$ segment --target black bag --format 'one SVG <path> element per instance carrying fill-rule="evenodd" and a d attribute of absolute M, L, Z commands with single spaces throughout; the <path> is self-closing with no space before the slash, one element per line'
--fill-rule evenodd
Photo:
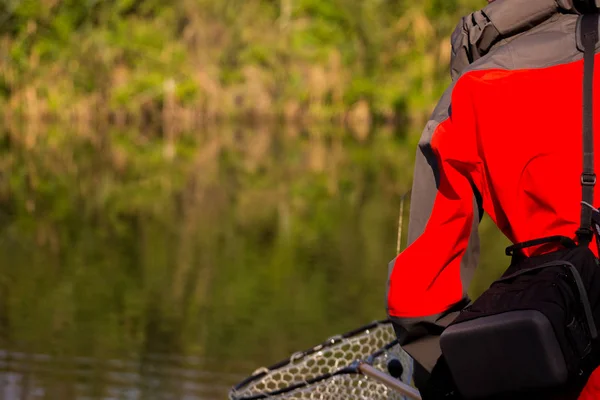
<path fill-rule="evenodd" d="M 507 392 L 535 391 L 565 385 L 590 372 L 585 363 L 592 354 L 592 347 L 597 335 L 592 308 L 598 309 L 600 298 L 600 272 L 595 255 L 587 247 L 577 246 L 541 256 L 520 259 L 509 268 L 502 278 L 498 280 L 471 305 L 464 309 L 443 333 L 440 340 L 441 348 L 458 389 L 465 398 L 481 398 Z"/>
<path fill-rule="evenodd" d="M 458 316 L 441 335 L 440 342 L 442 353 L 457 389 L 464 398 L 471 399 L 497 396 L 512 393 L 536 393 L 547 390 L 584 385 L 586 378 L 597 365 L 598 335 L 596 324 L 600 310 L 600 272 L 597 259 L 588 247 L 594 234 L 591 229 L 593 208 L 593 189 L 596 182 L 593 161 L 592 94 L 595 47 L 598 37 L 598 14 L 580 16 L 581 41 L 584 47 L 584 118 L 583 125 L 584 169 L 581 177 L 582 199 L 581 225 L 577 233 L 578 244 L 569 238 L 557 236 L 515 245 L 507 248 L 507 254 L 513 256 L 513 261 L 505 274 Z M 527 258 L 520 254 L 520 249 L 558 241 L 565 249 L 539 256 Z"/>

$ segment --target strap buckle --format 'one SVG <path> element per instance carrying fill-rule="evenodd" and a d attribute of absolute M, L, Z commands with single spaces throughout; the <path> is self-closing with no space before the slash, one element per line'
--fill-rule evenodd
<path fill-rule="evenodd" d="M 581 174 L 581 184 L 584 186 L 593 186 L 595 185 L 597 180 L 596 175 L 595 173 L 594 173 L 585 172 Z"/>
<path fill-rule="evenodd" d="M 586 245 L 590 243 L 592 238 L 593 238 L 594 233 L 592 229 L 581 228 L 576 231 L 576 233 L 579 243 L 580 244 L 584 244 Z"/>

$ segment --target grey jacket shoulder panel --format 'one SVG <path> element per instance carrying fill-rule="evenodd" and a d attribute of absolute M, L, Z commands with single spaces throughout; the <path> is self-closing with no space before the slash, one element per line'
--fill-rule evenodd
<path fill-rule="evenodd" d="M 555 0 L 529 0 L 525 2 L 521 0 L 502 0 L 490 4 L 486 7 L 463 17 L 456 27 L 451 37 L 452 52 L 451 69 L 451 76 L 454 81 L 466 67 L 487 54 L 493 48 L 507 39 L 527 31 L 551 18 L 562 11 Z"/>
<path fill-rule="evenodd" d="M 561 3 L 554 0 L 532 0 L 525 2 L 518 0 L 504 0 L 491 3 L 483 9 L 462 18 L 451 37 L 452 45 L 451 76 L 454 82 L 467 72 L 484 69 L 507 69 L 542 68 L 576 61 L 582 57 L 581 48 L 577 46 L 576 33 L 579 15 L 561 8 Z M 480 40 L 486 31 L 494 39 Z"/>
<path fill-rule="evenodd" d="M 578 19 L 576 15 L 556 13 L 545 22 L 526 32 L 500 43 L 487 54 L 464 69 L 461 76 L 469 72 L 477 70 L 498 69 L 514 70 L 544 68 L 572 62 L 582 58 L 582 52 L 577 49 L 575 33 Z"/>

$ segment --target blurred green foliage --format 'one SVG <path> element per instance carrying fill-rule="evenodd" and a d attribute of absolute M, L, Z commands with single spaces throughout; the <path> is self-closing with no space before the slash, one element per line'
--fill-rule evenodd
<path fill-rule="evenodd" d="M 138 116 L 151 104 L 160 110 L 170 95 L 177 106 L 204 115 L 236 116 L 250 112 L 260 115 L 283 115 L 290 109 L 320 119 L 347 112 L 359 101 L 367 102 L 371 115 L 378 119 L 414 121 L 413 127 L 419 127 L 448 82 L 449 36 L 460 16 L 482 5 L 480 0 L 441 1 L 383 0 L 252 0 L 244 1 L 180 0 L 169 2 L 154 0 L 77 1 L 73 0 L 9 0 L 0 5 L 0 39 L 7 56 L 0 59 L 0 67 L 7 72 L 0 93 L 0 99 L 15 112 L 32 113 L 21 108 L 26 89 L 34 89 L 38 113 L 60 119 L 77 106 L 93 111 L 100 106 L 106 113 L 126 112 Z M 172 84 L 176 88 L 173 94 L 168 89 Z"/>

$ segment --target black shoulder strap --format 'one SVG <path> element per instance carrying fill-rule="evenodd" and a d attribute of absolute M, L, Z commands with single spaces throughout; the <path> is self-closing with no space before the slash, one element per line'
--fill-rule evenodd
<path fill-rule="evenodd" d="M 583 105 L 583 172 L 581 176 L 582 194 L 582 202 L 580 226 L 577 231 L 578 243 L 587 246 L 591 241 L 593 234 L 591 227 L 592 210 L 586 204 L 593 205 L 594 187 L 596 183 L 596 176 L 594 170 L 593 110 L 593 85 L 594 69 L 595 49 L 598 38 L 598 14 L 587 14 L 582 16 L 580 30 L 581 40 L 584 50 Z"/>
<path fill-rule="evenodd" d="M 558 236 L 553 236 L 536 239 L 515 244 L 510 246 L 505 249 L 505 254 L 508 256 L 513 256 L 517 254 L 516 252 L 530 247 L 537 246 L 544 244 L 551 243 L 560 243 L 563 247 L 568 248 L 575 248 L 576 244 L 571 238 L 564 236 L 556 235 Z"/>

